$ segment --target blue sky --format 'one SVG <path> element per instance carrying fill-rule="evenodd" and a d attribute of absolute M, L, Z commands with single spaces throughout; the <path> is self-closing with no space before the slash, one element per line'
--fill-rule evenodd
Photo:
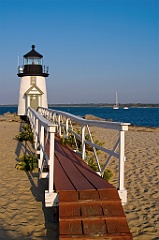
<path fill-rule="evenodd" d="M 31 45 L 35 44 L 36 50 L 44 56 L 43 61 L 45 65 L 49 65 L 49 76 L 47 80 L 48 97 L 49 103 L 114 103 L 115 99 L 115 92 L 118 91 L 119 102 L 124 103 L 159 103 L 159 0 L 26 0 L 0 0 L 0 104 L 17 104 L 18 100 L 20 79 L 17 75 L 18 55 L 20 60 L 20 64 L 23 64 L 23 55 L 31 50 Z"/>

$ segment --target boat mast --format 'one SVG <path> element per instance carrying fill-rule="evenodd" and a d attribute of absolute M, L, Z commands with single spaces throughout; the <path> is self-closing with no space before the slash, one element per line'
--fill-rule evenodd
<path fill-rule="evenodd" d="M 118 108 L 118 96 L 116 91 L 116 105 Z"/>

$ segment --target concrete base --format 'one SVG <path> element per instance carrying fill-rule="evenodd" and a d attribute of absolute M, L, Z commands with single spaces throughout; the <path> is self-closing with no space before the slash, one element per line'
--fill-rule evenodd
<path fill-rule="evenodd" d="M 54 192 L 50 193 L 49 194 L 48 190 L 45 190 L 45 206 L 48 207 L 58 206 L 59 204 L 58 194 Z"/>
<path fill-rule="evenodd" d="M 49 172 L 43 172 L 42 173 L 41 172 L 39 176 L 40 180 L 42 178 L 49 178 Z"/>
<path fill-rule="evenodd" d="M 127 203 L 127 190 L 125 189 L 123 190 L 118 190 L 119 197 L 121 198 L 122 205 L 126 205 Z"/>

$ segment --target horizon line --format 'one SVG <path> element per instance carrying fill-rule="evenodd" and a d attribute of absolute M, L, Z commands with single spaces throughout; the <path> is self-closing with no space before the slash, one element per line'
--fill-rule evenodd
<path fill-rule="evenodd" d="M 113 103 L 48 103 L 48 105 L 109 105 L 107 106 L 111 105 L 111 106 L 115 104 Z M 143 103 L 137 102 L 139 103 L 119 103 L 119 105 L 159 105 L 159 103 Z M 0 106 L 18 106 L 18 104 L 0 104 Z"/>

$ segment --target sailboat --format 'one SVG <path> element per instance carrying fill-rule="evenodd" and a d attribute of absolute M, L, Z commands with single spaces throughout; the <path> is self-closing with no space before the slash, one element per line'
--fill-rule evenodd
<path fill-rule="evenodd" d="M 116 91 L 116 103 L 113 107 L 113 109 L 117 110 L 118 109 L 119 109 L 118 96 Z"/>

